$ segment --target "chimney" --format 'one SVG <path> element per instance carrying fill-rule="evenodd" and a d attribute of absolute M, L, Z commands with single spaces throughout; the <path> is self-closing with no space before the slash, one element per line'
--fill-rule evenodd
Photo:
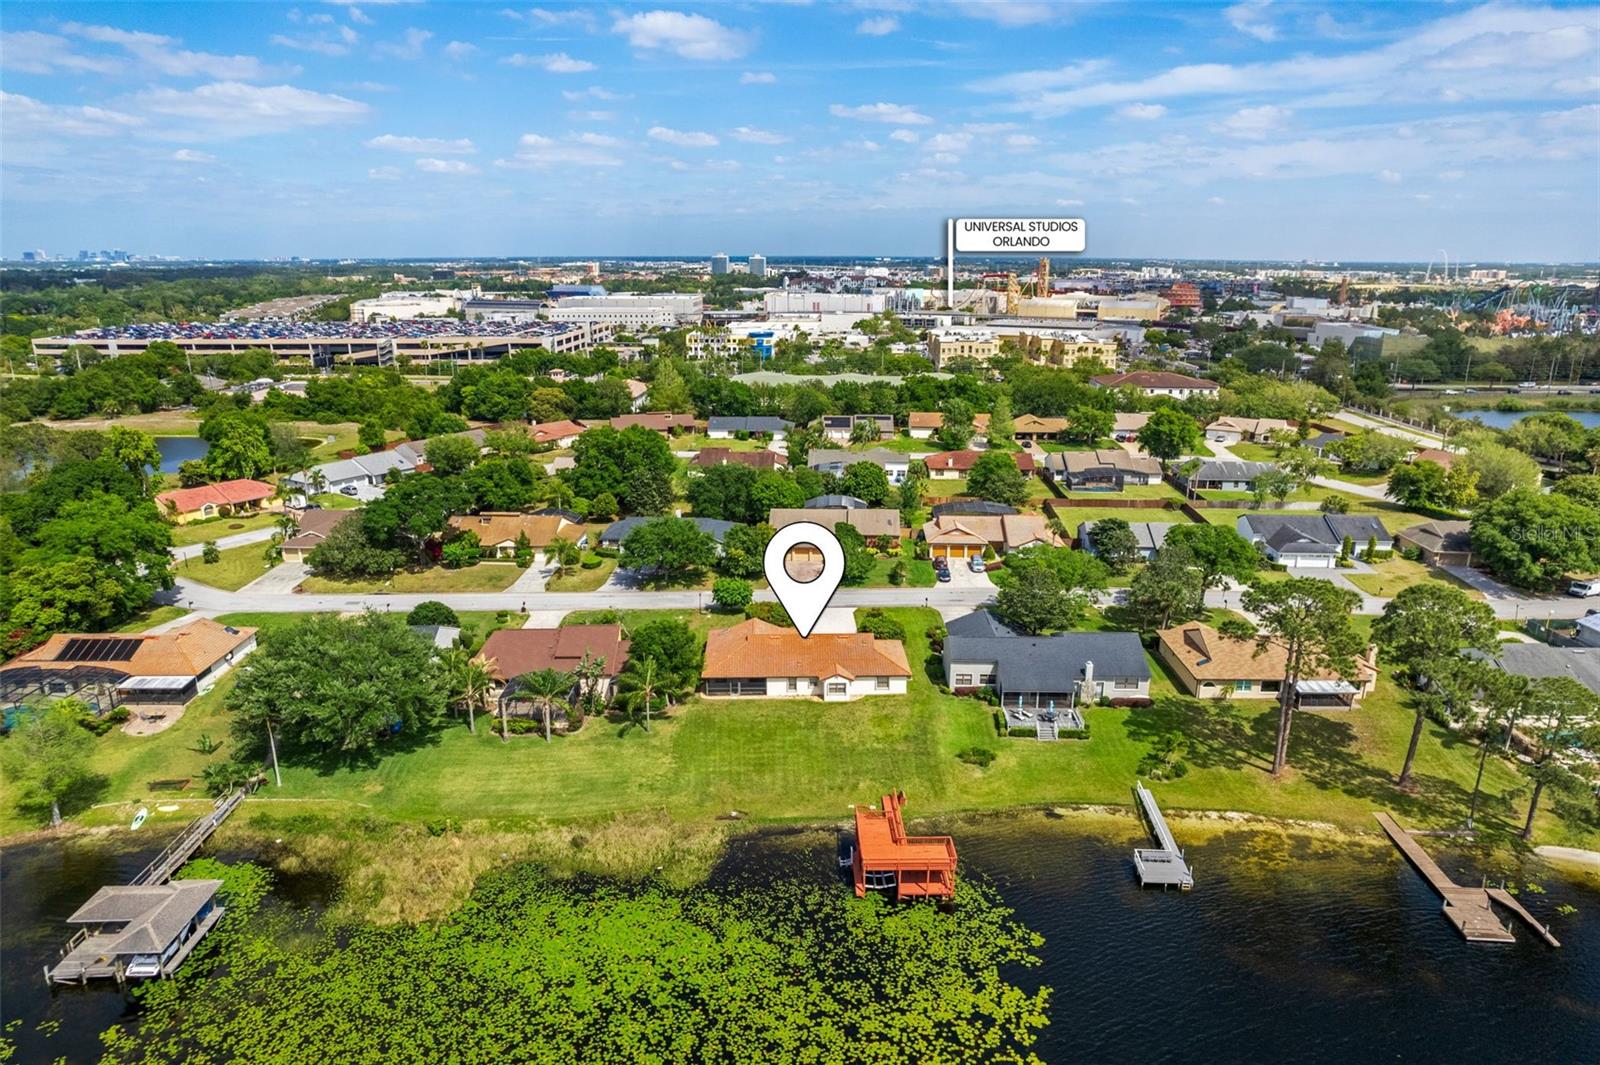
<path fill-rule="evenodd" d="M 1093 661 L 1090 659 L 1085 661 L 1084 670 L 1083 689 L 1085 701 L 1092 701 L 1096 698 L 1094 688 L 1095 674 Z"/>

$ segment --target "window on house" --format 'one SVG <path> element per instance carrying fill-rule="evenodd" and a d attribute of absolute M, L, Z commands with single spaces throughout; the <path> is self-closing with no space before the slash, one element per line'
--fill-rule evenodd
<path fill-rule="evenodd" d="M 794 677 L 788 677 L 786 684 L 786 690 L 792 693 L 798 691 L 798 678 Z"/>
<path fill-rule="evenodd" d="M 966 674 L 956 674 L 954 680 L 955 686 L 970 686 L 972 683 L 972 675 L 968 673 Z"/>
<path fill-rule="evenodd" d="M 875 677 L 875 690 L 882 691 L 886 691 L 890 689 L 890 679 L 886 676 Z"/>
<path fill-rule="evenodd" d="M 847 692 L 847 684 L 843 682 L 829 682 L 827 686 L 828 695 L 845 695 Z"/>
<path fill-rule="evenodd" d="M 1140 683 L 1137 680 L 1129 678 L 1117 678 L 1114 683 L 1114 689 L 1124 690 L 1137 689 Z"/>
<path fill-rule="evenodd" d="M 1249 680 L 1236 680 L 1234 683 L 1234 689 L 1237 691 L 1249 691 L 1253 689 L 1253 682 Z"/>
<path fill-rule="evenodd" d="M 1264 681 L 1261 687 L 1262 692 L 1276 693 L 1281 691 L 1282 682 L 1278 680 Z"/>
<path fill-rule="evenodd" d="M 982 686 L 992 686 L 993 682 L 993 672 L 983 673 L 978 675 L 977 680 L 978 684 Z"/>

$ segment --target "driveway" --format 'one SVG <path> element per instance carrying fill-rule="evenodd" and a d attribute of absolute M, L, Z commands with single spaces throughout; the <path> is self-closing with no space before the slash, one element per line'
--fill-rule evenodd
<path fill-rule="evenodd" d="M 242 594 L 290 594 L 310 574 L 309 568 L 304 562 L 294 561 L 284 561 L 266 572 L 263 576 L 244 586 L 238 591 Z"/>
<path fill-rule="evenodd" d="M 1543 597 L 1534 597 L 1516 590 L 1499 582 L 1482 571 L 1471 567 L 1463 566 L 1443 566 L 1443 570 L 1460 581 L 1481 592 L 1490 600 L 1524 600 L 1531 604 L 1538 602 Z M 1572 598 L 1570 597 L 1550 597 L 1554 598 Z"/>
<path fill-rule="evenodd" d="M 554 573 L 554 567 L 535 564 L 530 566 L 520 574 L 516 580 L 506 588 L 507 593 L 526 594 L 543 594 L 549 577 Z"/>
<path fill-rule="evenodd" d="M 992 592 L 995 586 L 987 573 L 978 573 L 971 570 L 966 560 L 952 560 L 949 566 L 952 580 L 944 587 L 964 589 L 981 589 Z"/>
<path fill-rule="evenodd" d="M 224 550 L 230 548 L 268 541 L 278 532 L 274 525 L 265 528 L 252 530 L 219 538 L 215 541 L 219 549 Z M 204 542 L 171 548 L 171 553 L 174 558 L 180 560 L 198 557 L 204 552 Z"/>

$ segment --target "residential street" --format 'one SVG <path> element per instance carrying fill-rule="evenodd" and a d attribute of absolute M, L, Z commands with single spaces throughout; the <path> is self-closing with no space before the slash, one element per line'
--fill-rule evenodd
<path fill-rule="evenodd" d="M 268 541 L 277 533 L 276 527 L 269 527 L 257 529 L 216 539 L 216 544 L 219 549 L 225 550 L 229 548 Z M 199 557 L 204 549 L 204 542 L 172 548 L 170 553 L 178 560 Z"/>

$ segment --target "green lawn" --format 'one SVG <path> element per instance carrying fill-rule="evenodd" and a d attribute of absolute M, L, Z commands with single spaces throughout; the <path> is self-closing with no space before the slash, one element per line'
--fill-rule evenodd
<path fill-rule="evenodd" d="M 224 518 L 173 526 L 172 537 L 174 546 L 187 546 L 259 529 L 274 527 L 279 515 L 265 512 L 241 517 Z"/>
<path fill-rule="evenodd" d="M 1077 506 L 1050 507 L 1048 512 L 1054 514 L 1069 534 L 1075 535 L 1079 525 L 1086 522 L 1090 524 L 1109 518 L 1118 518 L 1130 523 L 1147 522 L 1189 523 L 1190 519 L 1181 511 L 1175 508 L 1124 509 L 1120 508 L 1093 508 Z"/>
<path fill-rule="evenodd" d="M 268 787 L 263 798 L 295 801 L 302 810 L 324 809 L 410 820 L 441 817 L 579 821 L 664 812 L 681 821 L 705 821 L 734 808 L 757 820 L 841 820 L 852 804 L 901 786 L 914 798 L 920 816 L 1025 805 L 1127 803 L 1139 760 L 1159 736 L 1176 731 L 1185 738 L 1189 775 L 1161 785 L 1164 808 L 1229 810 L 1322 822 L 1371 832 L 1373 810 L 1390 809 L 1407 825 L 1453 827 L 1464 818 L 1478 749 L 1430 723 L 1417 757 L 1415 794 L 1400 793 L 1393 784 L 1411 727 L 1412 713 L 1385 679 L 1378 692 L 1352 714 L 1297 714 L 1289 771 L 1277 781 L 1267 772 L 1277 710 L 1269 701 L 1203 702 L 1175 697 L 1164 673 L 1158 672 L 1155 707 L 1087 710 L 1090 739 L 1051 743 L 996 737 L 989 706 L 940 693 L 929 678 L 933 668 L 924 634 L 935 612 L 905 608 L 891 612 L 905 625 L 913 676 L 909 695 L 828 705 L 814 700 L 693 699 L 647 733 L 598 719 L 550 745 L 531 735 L 503 744 L 484 727 L 475 736 L 455 722 L 426 737 L 401 737 L 376 764 L 311 763 L 287 749 L 283 790 Z M 164 734 L 135 740 L 115 731 L 97 742 L 94 766 L 108 777 L 105 800 L 148 800 L 148 779 L 198 775 L 207 758 L 192 749 L 200 732 L 224 738 L 227 722 L 220 710 L 231 675 Z M 1491 834 L 1505 834 L 1525 805 L 1522 780 L 1508 764 L 1495 757 L 1488 764 L 1482 820 Z M 1538 841 L 1594 847 L 1600 833 L 1558 821 L 1551 803 L 1541 815 Z M 956 752 L 975 745 L 998 752 L 994 764 L 981 770 L 958 761 Z M 100 823 L 121 823 L 129 808 L 72 812 L 75 818 Z M 736 615 L 692 614 L 698 632 L 738 620 Z M 6 801 L 7 828 L 27 827 Z"/>
<path fill-rule="evenodd" d="M 733 451 L 755 451 L 768 450 L 771 442 L 763 439 L 712 439 L 703 434 L 684 434 L 669 437 L 669 444 L 672 451 L 698 451 L 707 448 L 723 448 Z M 571 454 L 564 452 L 555 454 Z"/>
<path fill-rule="evenodd" d="M 592 569 L 576 568 L 570 573 L 551 577 L 546 584 L 546 590 L 553 592 L 576 592 L 593 591 L 601 587 L 616 569 L 617 562 L 615 558 L 596 556 L 586 553 L 585 560 L 599 559 L 600 565 Z"/>
<path fill-rule="evenodd" d="M 1368 594 L 1383 598 L 1391 598 L 1403 589 L 1429 581 L 1457 585 L 1472 598 L 1483 599 L 1483 593 L 1457 581 L 1442 571 L 1433 570 L 1423 564 L 1397 556 L 1372 564 L 1373 574 L 1344 572 L 1352 584 Z"/>
<path fill-rule="evenodd" d="M 176 619 L 190 613 L 187 609 L 176 606 L 160 606 L 148 608 L 111 631 L 123 633 L 141 633 L 153 627 Z"/>
<path fill-rule="evenodd" d="M 892 587 L 888 574 L 897 562 L 904 561 L 907 567 L 907 574 L 902 587 L 932 587 L 938 582 L 931 561 L 915 559 L 911 541 L 906 541 L 896 556 L 875 559 L 872 573 L 864 583 L 868 587 Z"/>
<path fill-rule="evenodd" d="M 949 498 L 967 494 L 967 478 L 930 478 L 926 483 L 925 498 Z M 1041 477 L 1032 476 L 1024 478 L 1028 493 L 1028 500 L 1040 500 L 1054 497 L 1054 493 Z"/>
<path fill-rule="evenodd" d="M 525 571 L 510 562 L 483 562 L 473 566 L 455 569 L 432 567 L 418 571 L 402 570 L 386 580 L 345 582 L 314 576 L 306 577 L 299 589 L 306 593 L 358 594 L 369 593 L 454 593 L 503 591 Z"/>
<path fill-rule="evenodd" d="M 1159 481 L 1153 484 L 1143 485 L 1128 485 L 1120 492 L 1068 491 L 1065 498 L 1069 500 L 1121 498 L 1126 499 L 1160 499 L 1173 501 L 1175 504 L 1182 501 L 1184 497 L 1180 491 L 1165 481 Z"/>
<path fill-rule="evenodd" d="M 312 497 L 310 501 L 317 504 L 321 509 L 355 509 L 361 507 L 363 503 L 358 499 L 338 493 L 324 493 Z"/>
<path fill-rule="evenodd" d="M 213 564 L 205 564 L 199 556 L 175 562 L 173 568 L 175 575 L 229 591 L 235 591 L 266 573 L 270 567 L 265 557 L 269 544 L 261 542 L 221 550 L 219 561 Z"/>

